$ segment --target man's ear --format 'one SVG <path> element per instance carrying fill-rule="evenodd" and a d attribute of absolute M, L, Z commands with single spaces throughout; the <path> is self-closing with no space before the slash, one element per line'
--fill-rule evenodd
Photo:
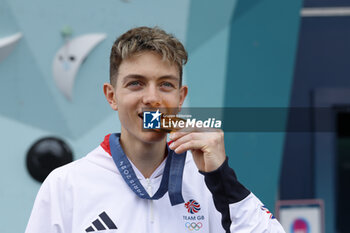
<path fill-rule="evenodd" d="M 180 91 L 180 102 L 179 107 L 181 110 L 181 108 L 186 97 L 188 92 L 188 86 L 184 85 L 185 86 L 181 86 Z"/>
<path fill-rule="evenodd" d="M 103 91 L 105 95 L 106 99 L 113 110 L 117 111 L 118 109 L 118 107 L 116 97 L 116 91 L 115 89 L 112 85 L 108 83 L 104 83 L 103 87 Z"/>

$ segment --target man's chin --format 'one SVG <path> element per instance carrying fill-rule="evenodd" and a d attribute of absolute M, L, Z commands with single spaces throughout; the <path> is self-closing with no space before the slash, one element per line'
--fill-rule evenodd
<path fill-rule="evenodd" d="M 156 129 L 144 129 L 142 133 L 142 137 L 145 142 L 154 143 L 154 142 L 158 142 L 164 140 L 165 137 L 166 139 L 167 133 L 164 132 Z"/>

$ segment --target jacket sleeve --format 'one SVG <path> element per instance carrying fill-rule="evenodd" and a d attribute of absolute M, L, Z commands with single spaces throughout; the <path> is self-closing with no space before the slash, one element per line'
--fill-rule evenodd
<path fill-rule="evenodd" d="M 285 232 L 282 227 L 272 214 L 265 207 L 258 198 L 241 184 L 238 181 L 234 171 L 228 166 L 228 157 L 226 160 L 217 170 L 210 172 L 199 172 L 205 176 L 205 183 L 212 194 L 215 207 L 222 215 L 221 223 L 226 232 L 227 233 L 241 233 L 245 232 L 258 233 L 266 232 L 275 233 L 283 233 Z"/>
<path fill-rule="evenodd" d="M 66 218 L 70 216 L 68 211 L 65 210 L 65 205 L 66 201 L 65 194 L 70 190 L 62 190 L 60 186 L 62 185 L 62 178 L 54 170 L 47 178 L 43 183 L 37 195 L 26 229 L 25 233 L 36 233 L 40 232 L 61 233 L 69 233 Z"/>

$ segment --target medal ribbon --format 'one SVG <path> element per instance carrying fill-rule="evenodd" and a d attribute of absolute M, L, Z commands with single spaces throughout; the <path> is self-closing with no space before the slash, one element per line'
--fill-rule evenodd
<path fill-rule="evenodd" d="M 157 200 L 164 196 L 164 194 L 168 191 L 169 196 L 170 200 L 172 206 L 179 204 L 184 203 L 184 201 L 181 190 L 182 188 L 182 179 L 183 173 L 186 157 L 186 152 L 181 154 L 177 154 L 173 151 L 169 149 L 167 144 L 168 155 L 163 174 L 160 186 L 156 193 L 151 197 L 149 195 L 140 182 L 137 177 L 134 171 L 130 162 L 124 152 L 119 142 L 120 134 L 111 134 L 109 138 L 110 149 L 113 160 L 124 180 L 135 194 L 141 198 L 146 199 L 153 200 Z"/>

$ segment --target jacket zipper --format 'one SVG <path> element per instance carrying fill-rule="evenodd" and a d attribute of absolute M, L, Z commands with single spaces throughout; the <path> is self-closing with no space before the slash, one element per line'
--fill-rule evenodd
<path fill-rule="evenodd" d="M 150 208 L 150 222 L 153 223 L 154 223 L 154 215 L 153 204 L 153 200 L 149 200 Z M 150 184 L 150 179 L 148 178 L 146 178 L 147 184 L 147 191 L 149 195 L 149 196 L 153 196 L 151 182 Z"/>

